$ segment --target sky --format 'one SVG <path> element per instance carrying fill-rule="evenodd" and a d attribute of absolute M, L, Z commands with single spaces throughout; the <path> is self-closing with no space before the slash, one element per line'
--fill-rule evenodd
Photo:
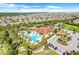
<path fill-rule="evenodd" d="M 79 3 L 0 3 L 0 12 L 79 12 Z"/>

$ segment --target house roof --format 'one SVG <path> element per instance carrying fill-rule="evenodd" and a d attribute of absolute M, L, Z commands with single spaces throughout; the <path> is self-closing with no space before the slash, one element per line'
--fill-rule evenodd
<path fill-rule="evenodd" d="M 54 30 L 48 27 L 40 27 L 35 29 L 37 32 L 43 33 L 41 34 L 45 35 L 53 31 Z"/>
<path fill-rule="evenodd" d="M 63 30 L 57 33 L 58 34 L 64 36 L 65 34 L 65 32 Z"/>

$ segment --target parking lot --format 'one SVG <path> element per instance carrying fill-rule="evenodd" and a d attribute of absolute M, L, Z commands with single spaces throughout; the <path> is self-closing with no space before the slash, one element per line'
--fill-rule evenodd
<path fill-rule="evenodd" d="M 48 41 L 48 44 L 51 44 L 51 47 L 49 47 L 57 51 L 60 55 L 67 51 L 70 52 L 72 50 L 79 51 L 79 48 L 77 47 L 78 45 L 79 33 L 73 33 L 71 36 L 71 38 L 72 40 L 68 42 L 68 46 L 65 46 L 58 43 L 57 40 L 59 37 L 55 35 L 51 37 Z"/>

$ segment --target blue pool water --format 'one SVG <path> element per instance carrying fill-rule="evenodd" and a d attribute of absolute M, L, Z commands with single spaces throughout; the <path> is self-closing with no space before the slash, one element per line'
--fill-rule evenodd
<path fill-rule="evenodd" d="M 39 34 L 33 34 L 27 37 L 29 38 L 29 39 L 35 42 L 37 42 L 39 37 Z"/>

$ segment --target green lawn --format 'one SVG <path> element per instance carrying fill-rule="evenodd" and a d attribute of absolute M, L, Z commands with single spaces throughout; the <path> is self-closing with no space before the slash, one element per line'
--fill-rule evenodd
<path fill-rule="evenodd" d="M 65 24 L 64 28 L 75 32 L 79 32 L 79 27 L 74 25 Z"/>
<path fill-rule="evenodd" d="M 37 53 L 33 53 L 33 55 L 58 55 L 58 53 L 50 49 L 46 50 L 43 50 Z"/>

